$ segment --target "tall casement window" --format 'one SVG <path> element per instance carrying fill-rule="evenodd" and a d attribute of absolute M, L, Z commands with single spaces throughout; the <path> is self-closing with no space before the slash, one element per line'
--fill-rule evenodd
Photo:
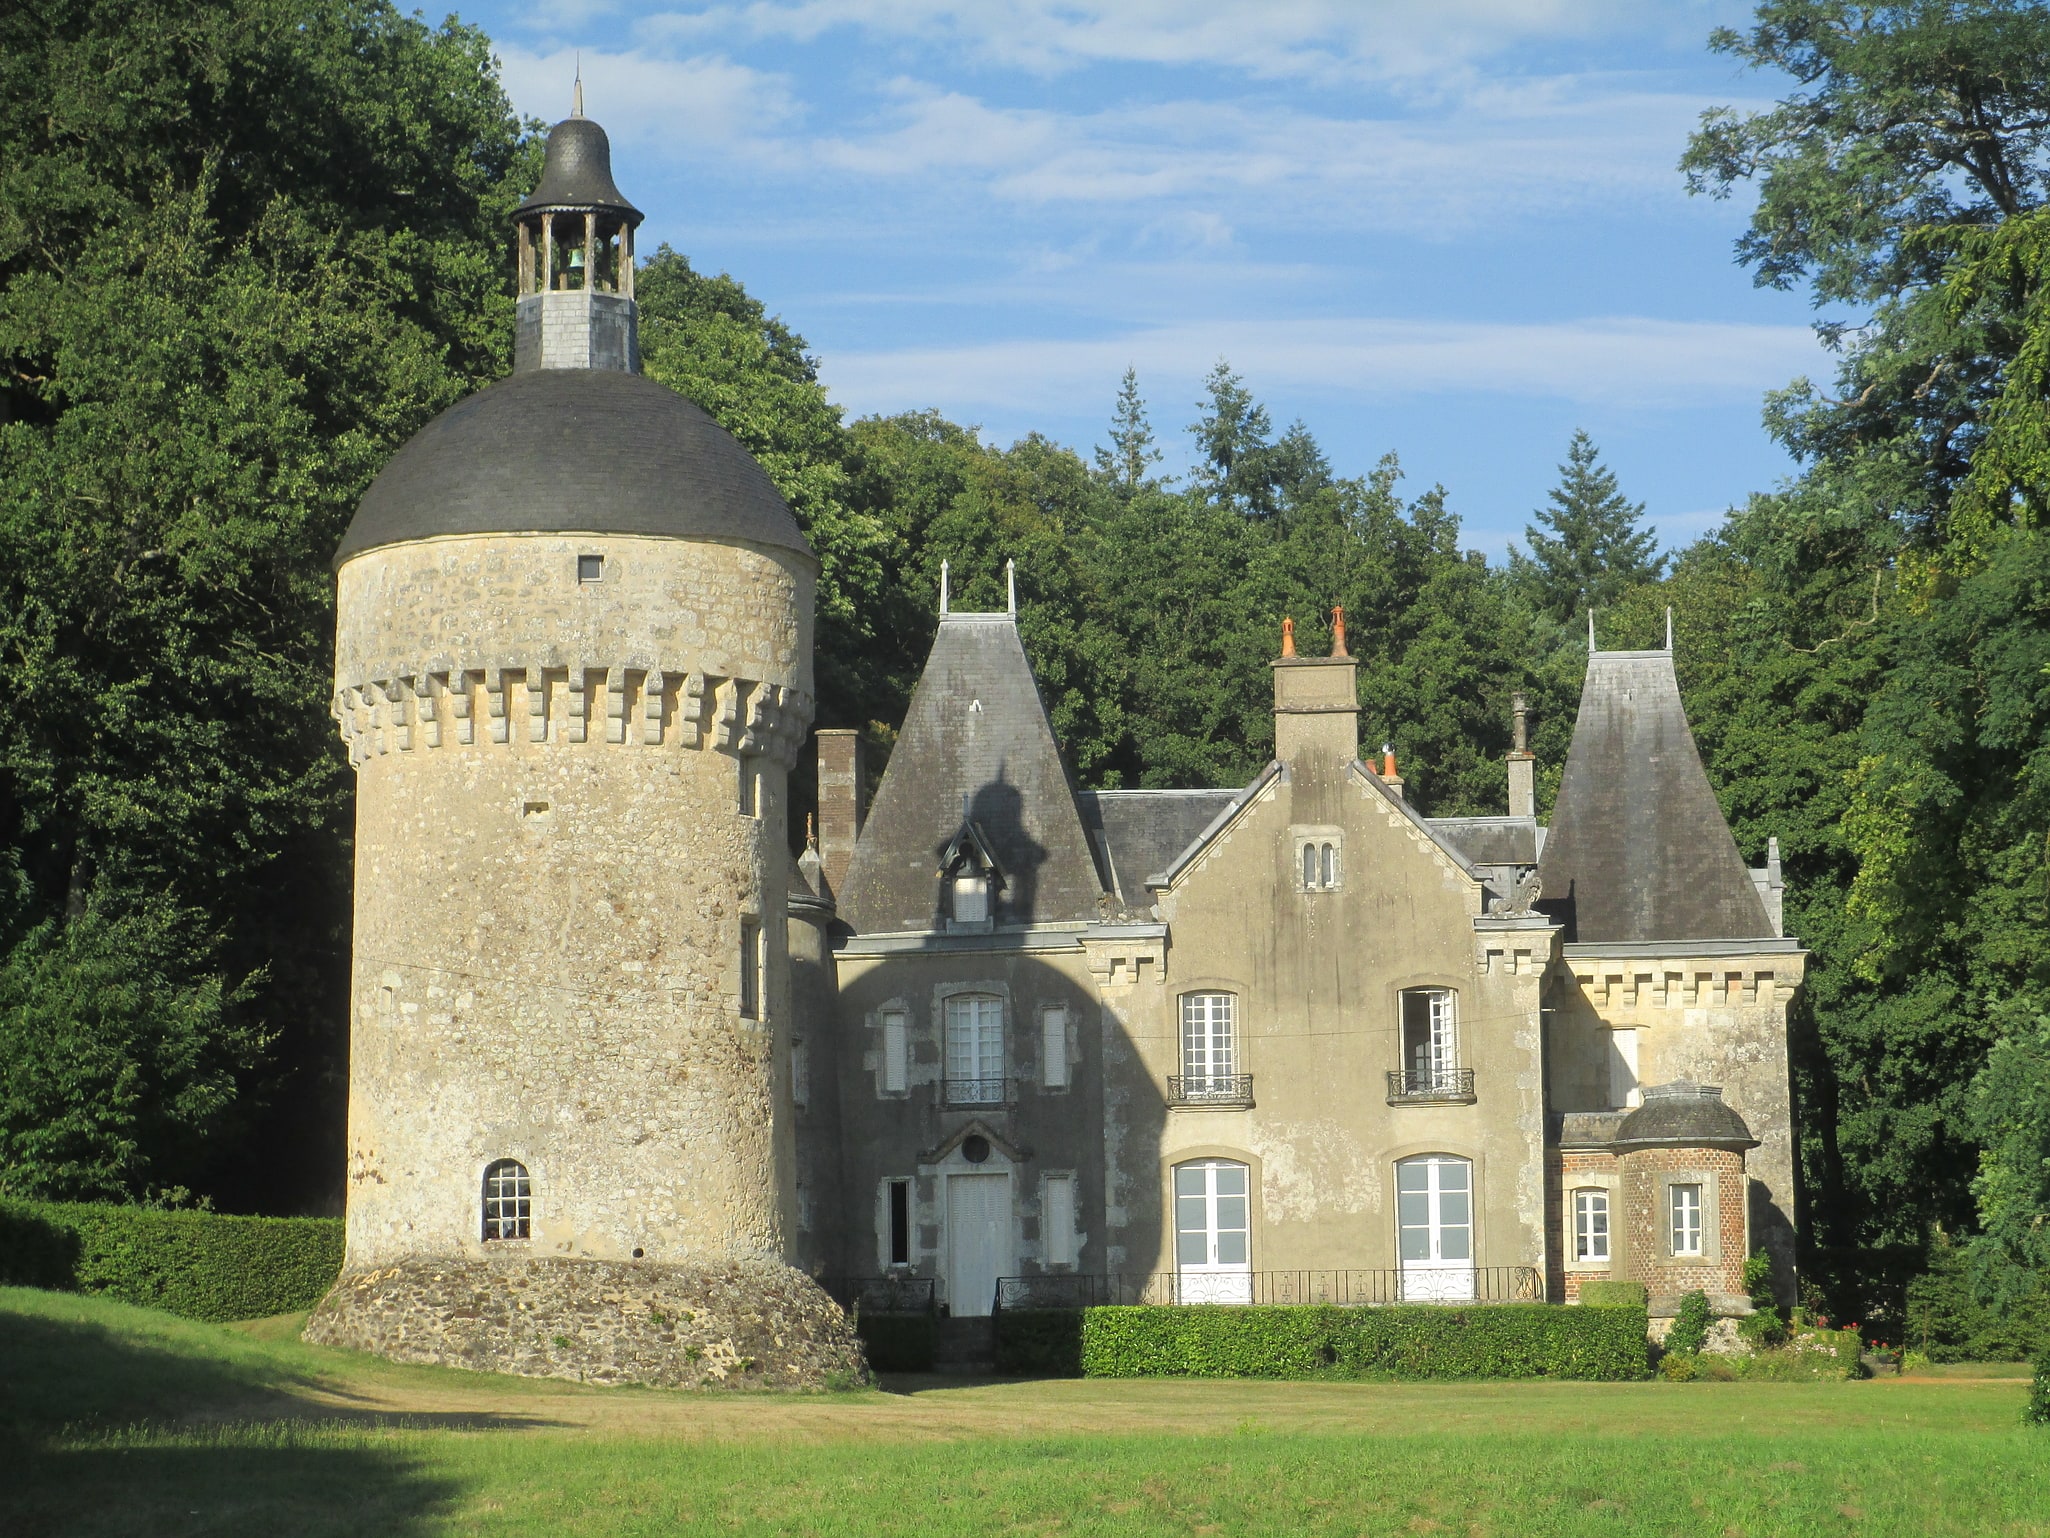
<path fill-rule="evenodd" d="M 1592 1188 L 1576 1190 L 1573 1194 L 1574 1252 L 1576 1261 L 1586 1263 L 1607 1262 L 1610 1258 L 1609 1221 L 1609 1195 L 1605 1189 Z"/>
<path fill-rule="evenodd" d="M 1703 1255 L 1703 1186 L 1698 1183 L 1675 1183 L 1667 1187 L 1670 1224 L 1671 1250 L 1675 1257 L 1699 1257 Z"/>
<path fill-rule="evenodd" d="M 1069 1058 L 1067 1028 L 1067 1011 L 1064 1005 L 1048 1005 L 1041 1008 L 1039 1015 L 1040 1022 L 1042 1087 L 1054 1089 L 1066 1089 L 1069 1084 Z"/>
<path fill-rule="evenodd" d="M 907 1266 L 911 1260 L 911 1182 L 905 1178 L 887 1181 L 885 1195 L 885 1265 L 890 1266 Z"/>
<path fill-rule="evenodd" d="M 965 994 L 949 997 L 945 1003 L 945 1100 L 951 1104 L 998 1104 L 1005 1099 L 1003 1000 L 989 995 Z"/>
<path fill-rule="evenodd" d="M 988 877 L 972 869 L 965 869 L 953 877 L 951 885 L 952 917 L 957 924 L 978 925 L 986 923 L 990 917 Z"/>
<path fill-rule="evenodd" d="M 739 1013 L 743 1018 L 755 1019 L 761 1016 L 763 973 L 765 969 L 765 939 L 759 919 L 752 917 L 742 917 L 740 927 L 740 992 Z"/>
<path fill-rule="evenodd" d="M 1181 1003 L 1181 1034 L 1182 1092 L 1185 1098 L 1231 1092 L 1239 1064 L 1236 1048 L 1236 995 L 1220 992 L 1182 994 Z"/>
<path fill-rule="evenodd" d="M 1048 1174 L 1043 1178 L 1041 1223 L 1044 1263 L 1049 1266 L 1072 1266 L 1076 1261 L 1075 1228 L 1074 1180 L 1070 1174 Z"/>
<path fill-rule="evenodd" d="M 1450 989 L 1409 989 L 1401 993 L 1401 1018 L 1403 1093 L 1416 1095 L 1449 1094 L 1460 1090 L 1457 1055 L 1456 994 Z"/>
<path fill-rule="evenodd" d="M 1173 1188 L 1178 1300 L 1185 1303 L 1250 1303 L 1253 1297 L 1250 1259 L 1250 1183 L 1248 1166 L 1232 1160 L 1201 1160 L 1173 1167 Z"/>
<path fill-rule="evenodd" d="M 1462 1300 L 1474 1297 L 1472 1214 L 1472 1167 L 1468 1160 L 1449 1155 L 1433 1154 L 1399 1161 L 1396 1166 L 1398 1241 L 1402 1297 L 1412 1300 Z"/>
<path fill-rule="evenodd" d="M 881 1043 L 880 1089 L 883 1094 L 901 1094 L 907 1092 L 909 1066 L 908 1017 L 903 1009 L 890 1009 L 883 1012 L 881 1019 Z"/>
<path fill-rule="evenodd" d="M 1335 890 L 1341 883 L 1341 847 L 1338 839 L 1331 835 L 1317 835 L 1300 841 L 1299 852 L 1301 884 L 1304 891 Z"/>
<path fill-rule="evenodd" d="M 485 1171 L 483 1185 L 483 1237 L 485 1241 L 530 1238 L 531 1192 L 529 1173 L 524 1165 L 514 1160 L 498 1160 L 489 1165 Z"/>
<path fill-rule="evenodd" d="M 1610 1105 L 1615 1109 L 1634 1108 L 1642 1103 L 1639 1075 L 1639 1033 L 1633 1029 L 1613 1029 L 1609 1035 Z"/>

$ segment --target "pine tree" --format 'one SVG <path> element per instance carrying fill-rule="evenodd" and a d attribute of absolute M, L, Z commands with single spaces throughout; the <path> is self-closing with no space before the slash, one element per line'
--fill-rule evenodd
<path fill-rule="evenodd" d="M 1656 553 L 1656 530 L 1639 526 L 1645 505 L 1631 502 L 1620 493 L 1616 475 L 1600 463 L 1597 448 L 1585 430 L 1575 430 L 1557 486 L 1549 493 L 1550 507 L 1538 509 L 1534 516 L 1552 532 L 1548 535 L 1535 524 L 1525 526 L 1529 553 L 1511 550 L 1511 578 L 1537 608 L 1563 624 L 1592 607 L 1609 607 L 1631 588 L 1661 579 L 1667 560 Z"/>
<path fill-rule="evenodd" d="M 1098 474 L 1121 494 L 1128 497 L 1157 482 L 1149 468 L 1164 457 L 1155 445 L 1144 399 L 1139 393 L 1135 367 L 1128 366 L 1123 376 L 1112 418 L 1110 447 L 1098 446 L 1095 453 Z"/>
<path fill-rule="evenodd" d="M 1219 504 L 1229 506 L 1249 516 L 1264 517 L 1276 512 L 1271 418 L 1224 359 L 1206 377 L 1206 413 L 1188 429 L 1196 438 L 1205 460 L 1196 473 L 1196 488 Z"/>

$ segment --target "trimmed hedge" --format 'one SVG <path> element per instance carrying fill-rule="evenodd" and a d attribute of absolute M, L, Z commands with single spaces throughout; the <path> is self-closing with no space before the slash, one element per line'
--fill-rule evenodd
<path fill-rule="evenodd" d="M 996 1317 L 995 1371 L 1010 1375 L 1075 1377 L 1083 1374 L 1083 1330 L 1085 1310 L 1001 1310 Z"/>
<path fill-rule="evenodd" d="M 1641 1282 L 1618 1280 L 1589 1280 L 1581 1283 L 1578 1296 L 1580 1306 L 1595 1307 L 1623 1307 L 1646 1308 L 1648 1303 L 1647 1289 Z"/>
<path fill-rule="evenodd" d="M 343 1258 L 343 1225 L 339 1219 L 250 1217 L 93 1204 L 53 1204 L 0 1200 L 0 1283 L 98 1294 L 197 1320 L 215 1322 L 266 1317 L 311 1308 L 334 1283 Z"/>
<path fill-rule="evenodd" d="M 1641 1380 L 1650 1375 L 1644 1308 L 1570 1308 L 1545 1304 L 1503 1304 L 1465 1308 L 1430 1305 L 1355 1308 L 1332 1306 L 1165 1306 L 1105 1307 L 1085 1311 L 1081 1368 L 1090 1378 L 1180 1375 L 1216 1377 L 1562 1378 L 1613 1381 Z"/>
<path fill-rule="evenodd" d="M 871 1369 L 878 1372 L 928 1372 L 933 1368 L 937 1343 L 937 1320 L 932 1314 L 924 1312 L 909 1314 L 863 1313 L 858 1311 L 854 1321 L 857 1334 L 863 1343 Z"/>

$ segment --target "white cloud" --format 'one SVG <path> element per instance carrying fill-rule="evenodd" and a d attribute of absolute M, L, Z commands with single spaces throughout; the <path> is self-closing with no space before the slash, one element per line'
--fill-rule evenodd
<path fill-rule="evenodd" d="M 552 123 L 568 113 L 573 77 L 581 67 L 588 109 L 615 140 L 644 141 L 668 153 L 687 154 L 709 143 L 734 144 L 793 127 L 803 114 L 788 80 L 715 55 L 673 60 L 635 50 L 609 51 L 558 47 L 544 54 L 512 45 L 499 48 L 504 84 L 517 110 Z"/>
<path fill-rule="evenodd" d="M 1650 7 L 1638 0 L 1174 0 L 740 0 L 666 12 L 644 22 L 646 34 L 678 40 L 732 37 L 808 44 L 841 30 L 947 49 L 984 64 L 1042 74 L 1103 63 L 1218 68 L 1264 78 L 1373 79 L 1433 92 L 1466 67 L 1534 43 L 1572 43 L 1629 32 L 1704 34 L 1713 21 L 1741 18 L 1749 9 L 1737 0 L 1704 0 Z"/>
<path fill-rule="evenodd" d="M 1321 399 L 1380 399 L 1442 393 L 1550 398 L 1601 406 L 1670 409 L 1745 401 L 1818 364 L 1821 349 L 1805 327 L 1686 322 L 1620 317 L 1545 324 L 1501 324 L 1370 319 L 1235 320 L 1161 327 L 1090 340 L 1014 340 L 863 352 L 836 351 L 823 360 L 824 377 L 835 398 L 856 412 L 885 412 L 936 405 L 956 416 L 1060 412 L 1079 399 L 1109 398 L 1127 364 L 1146 378 L 1199 379 L 1222 356 L 1261 394 L 1310 393 Z"/>

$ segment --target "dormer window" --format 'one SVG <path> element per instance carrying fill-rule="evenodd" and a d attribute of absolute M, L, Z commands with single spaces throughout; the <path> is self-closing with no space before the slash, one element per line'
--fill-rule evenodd
<path fill-rule="evenodd" d="M 1004 879 L 990 851 L 986 837 L 970 815 L 965 795 L 961 827 L 942 853 L 938 874 L 941 886 L 938 908 L 942 927 L 956 931 L 987 932 L 992 929 L 997 895 L 1004 887 Z"/>

